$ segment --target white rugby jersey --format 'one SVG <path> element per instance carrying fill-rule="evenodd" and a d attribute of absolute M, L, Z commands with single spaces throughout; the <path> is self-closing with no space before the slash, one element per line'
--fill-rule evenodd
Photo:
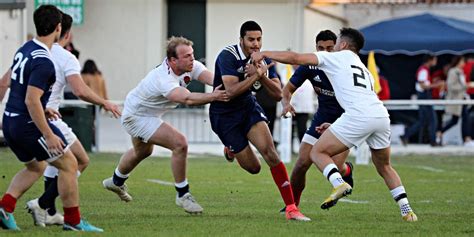
<path fill-rule="evenodd" d="M 374 79 L 366 67 L 361 61 L 357 54 L 349 50 L 344 50 L 336 52 L 315 52 L 319 62 L 318 67 L 325 72 L 333 87 L 337 101 L 345 111 L 345 113 L 351 116 L 362 117 L 388 117 L 389 115 L 387 110 L 383 104 L 378 98 L 374 90 Z"/>
<path fill-rule="evenodd" d="M 124 114 L 143 116 L 159 116 L 163 114 L 167 111 L 176 107 L 179 103 L 172 102 L 166 98 L 171 91 L 179 86 L 183 87 L 187 87 L 191 80 L 197 80 L 200 74 L 207 69 L 203 64 L 195 60 L 193 64 L 193 68 L 191 72 L 185 73 L 179 76 L 175 74 L 168 64 L 166 57 L 161 65 L 160 65 L 148 73 L 144 79 L 134 89 L 128 93 L 124 103 Z"/>
<path fill-rule="evenodd" d="M 53 86 L 51 95 L 47 104 L 46 107 L 58 110 L 60 103 L 63 98 L 64 89 L 67 82 L 65 77 L 76 74 L 80 74 L 81 69 L 80 64 L 76 57 L 71 53 L 59 45 L 60 44 L 54 43 L 51 49 L 52 59 L 54 63 L 56 76 L 56 81 Z"/>

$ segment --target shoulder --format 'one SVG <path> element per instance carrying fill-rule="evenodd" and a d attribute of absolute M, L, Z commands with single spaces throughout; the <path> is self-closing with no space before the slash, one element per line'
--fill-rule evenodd
<path fill-rule="evenodd" d="M 237 50 L 235 45 L 230 45 L 226 47 L 220 52 L 218 58 L 223 59 L 230 60 L 234 59 L 235 60 L 239 60 L 239 58 Z"/>

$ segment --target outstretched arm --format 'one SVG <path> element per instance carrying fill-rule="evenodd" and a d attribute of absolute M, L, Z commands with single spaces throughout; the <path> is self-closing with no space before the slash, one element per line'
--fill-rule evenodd
<path fill-rule="evenodd" d="M 312 53 L 307 53 L 301 54 L 290 51 L 264 51 L 260 52 L 257 52 L 253 53 L 251 57 L 254 61 L 255 62 L 259 62 L 265 58 L 269 58 L 275 61 L 286 64 L 297 65 L 318 65 L 319 63 L 318 59 L 316 55 Z"/>
<path fill-rule="evenodd" d="M 116 118 L 120 117 L 121 113 L 118 105 L 114 104 L 107 100 L 101 97 L 94 92 L 87 86 L 82 78 L 80 74 L 74 74 L 65 78 L 70 85 L 72 89 L 73 94 L 80 98 L 82 100 L 98 105 L 103 106 L 105 110 L 111 112 L 114 116 Z"/>
<path fill-rule="evenodd" d="M 201 82 L 210 86 L 213 86 L 214 77 L 214 73 L 208 70 L 203 70 L 199 75 L 198 80 Z"/>
<path fill-rule="evenodd" d="M 170 101 L 183 104 L 190 105 L 201 105 L 209 103 L 213 101 L 228 101 L 229 99 L 225 91 L 219 89 L 223 86 L 219 84 L 212 93 L 203 93 L 191 92 L 187 89 L 183 87 L 178 87 L 174 89 L 166 96 Z"/>

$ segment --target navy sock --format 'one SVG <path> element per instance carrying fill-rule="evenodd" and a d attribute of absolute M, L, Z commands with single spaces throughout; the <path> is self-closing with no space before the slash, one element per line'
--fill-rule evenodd
<path fill-rule="evenodd" d="M 179 188 L 175 186 L 175 188 L 178 193 L 178 197 L 181 197 L 185 195 L 185 194 L 189 192 L 189 184 L 184 187 L 180 188 Z"/>
<path fill-rule="evenodd" d="M 127 178 L 123 178 L 116 175 L 114 171 L 113 178 L 113 183 L 118 186 L 123 186 L 125 182 L 128 178 L 127 176 Z"/>
<path fill-rule="evenodd" d="M 60 196 L 59 195 L 57 184 L 58 177 L 57 176 L 53 178 L 45 177 L 45 191 L 42 195 L 38 200 L 38 202 L 39 206 L 43 209 L 47 209 L 49 215 L 53 215 L 56 214 L 55 201 L 56 197 Z"/>

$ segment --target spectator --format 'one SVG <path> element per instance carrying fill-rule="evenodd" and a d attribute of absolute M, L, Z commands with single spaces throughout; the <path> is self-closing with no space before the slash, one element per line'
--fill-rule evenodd
<path fill-rule="evenodd" d="M 468 86 L 467 93 L 469 95 L 470 99 L 474 99 L 474 71 L 473 73 L 474 65 L 474 54 L 469 54 L 471 55 L 466 56 L 466 62 L 464 67 L 464 71 L 466 78 L 466 82 Z M 471 116 L 474 112 L 474 106 L 470 106 L 470 108 L 466 109 L 465 113 L 462 118 L 462 123 L 468 123 L 469 120 L 470 128 L 469 135 L 474 138 L 474 126 L 473 124 L 474 120 Z"/>
<path fill-rule="evenodd" d="M 452 61 L 450 69 L 448 73 L 447 84 L 447 89 L 446 100 L 461 100 L 466 98 L 466 92 L 467 86 L 463 68 L 465 64 L 465 59 L 461 56 L 455 56 Z M 466 113 L 468 107 L 464 105 L 447 105 L 445 110 L 447 114 L 451 114 L 452 117 L 448 123 L 444 125 L 442 129 L 442 133 L 443 133 L 458 123 L 460 116 Z M 474 146 L 472 139 L 469 133 L 470 129 L 470 122 L 468 118 L 466 121 L 462 122 L 461 127 L 462 136 L 465 146 Z"/>
<path fill-rule="evenodd" d="M 446 89 L 446 81 L 449 68 L 450 69 L 451 65 L 450 63 L 446 63 L 443 67 L 437 70 L 432 73 L 433 82 L 436 83 L 441 83 L 442 81 L 442 85 L 438 88 L 433 88 L 432 91 L 432 99 L 442 99 L 445 97 Z M 436 135 L 436 143 L 441 144 L 442 144 L 442 138 L 443 116 L 445 112 L 444 110 L 436 110 L 435 112 L 437 117 L 438 123 Z"/>
<path fill-rule="evenodd" d="M 429 138 L 431 146 L 437 146 L 440 144 L 436 143 L 436 135 L 437 119 L 432 105 L 419 105 L 419 117 L 417 121 L 411 126 L 407 129 L 404 135 L 400 136 L 403 145 L 407 145 L 409 138 L 416 133 L 420 133 L 427 124 L 429 128 Z M 437 61 L 437 57 L 429 54 L 424 56 L 423 63 L 419 68 L 416 74 L 417 81 L 416 86 L 417 95 L 418 99 L 432 99 L 431 89 L 440 87 L 443 84 L 439 82 L 433 84 L 430 75 L 430 68 L 436 65 Z"/>
<path fill-rule="evenodd" d="M 97 94 L 103 98 L 107 100 L 108 99 L 107 92 L 105 84 L 105 80 L 103 79 L 101 71 L 98 68 L 96 64 L 93 60 L 89 59 L 84 63 L 84 66 L 81 72 L 81 74 L 86 84 Z"/>

